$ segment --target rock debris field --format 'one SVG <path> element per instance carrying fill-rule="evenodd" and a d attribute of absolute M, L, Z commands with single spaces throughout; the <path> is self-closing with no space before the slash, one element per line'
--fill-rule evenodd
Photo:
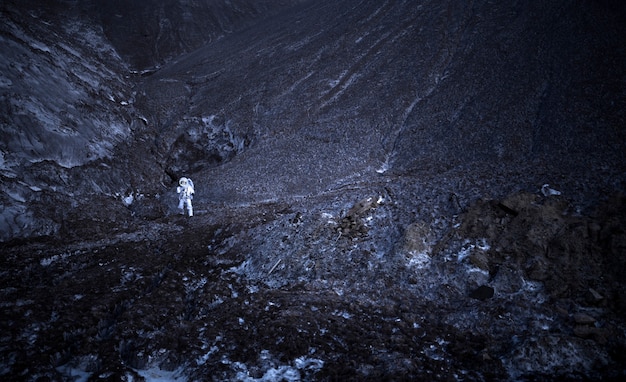
<path fill-rule="evenodd" d="M 0 379 L 13 381 L 468 381 L 623 380 L 626 373 L 626 177 L 624 5 L 616 1 L 553 2 L 544 4 L 437 1 L 148 1 L 133 5 L 123 1 L 8 1 L 0 4 L 0 306 Z M 181 176 L 191 177 L 196 187 L 193 218 L 177 212 L 176 187 Z"/>

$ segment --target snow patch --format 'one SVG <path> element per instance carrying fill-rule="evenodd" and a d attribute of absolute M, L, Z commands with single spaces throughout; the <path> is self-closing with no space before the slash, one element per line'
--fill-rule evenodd
<path fill-rule="evenodd" d="M 93 373 L 93 370 L 97 370 L 100 365 L 100 359 L 95 355 L 88 355 L 79 357 L 65 364 L 56 367 L 56 369 L 64 378 L 64 380 L 79 382 L 85 382 L 89 381 Z"/>
<path fill-rule="evenodd" d="M 207 362 L 211 355 L 215 354 L 220 349 L 215 345 L 213 345 L 209 350 L 208 352 L 201 356 L 197 358 L 195 362 L 199 366 L 204 364 Z"/>
<path fill-rule="evenodd" d="M 239 275 L 243 275 L 246 273 L 246 269 L 252 266 L 251 261 L 249 260 L 244 260 L 239 266 L 231 267 L 228 271 Z"/>
<path fill-rule="evenodd" d="M 389 154 L 387 154 L 385 160 L 381 165 L 376 171 L 377 173 L 382 174 L 383 174 L 389 170 L 390 166 L 389 161 L 390 161 L 390 157 Z"/>
<path fill-rule="evenodd" d="M 458 263 L 459 262 L 461 262 L 466 258 L 470 256 L 472 251 L 475 247 L 475 245 L 473 244 L 465 243 L 461 249 L 456 255 Z"/>
<path fill-rule="evenodd" d="M 454 256 L 458 262 L 462 262 L 476 251 L 480 251 L 483 252 L 488 251 L 491 247 L 484 238 L 481 238 L 472 243 L 470 240 L 465 240 L 462 245 L 460 250 L 454 254 Z M 446 261 L 452 260 L 452 258 L 446 255 Z"/>
<path fill-rule="evenodd" d="M 162 370 L 158 367 L 154 367 L 149 369 L 143 370 L 136 370 L 137 373 L 144 378 L 145 382 L 171 382 L 176 381 L 181 382 L 185 382 L 189 379 L 183 373 L 185 368 L 181 367 L 173 371 Z"/>
<path fill-rule="evenodd" d="M 43 266 L 48 266 L 55 262 L 59 260 L 63 260 L 71 256 L 71 254 L 67 253 L 62 253 L 64 254 L 55 255 L 51 257 L 42 259 L 39 263 Z"/>
<path fill-rule="evenodd" d="M 517 379 L 525 373 L 533 374 L 540 373 L 550 375 L 557 371 L 561 374 L 571 373 L 578 369 L 592 370 L 595 365 L 608 364 L 609 355 L 599 347 L 590 348 L 582 345 L 583 340 L 565 338 L 555 335 L 550 336 L 532 337 L 515 347 L 510 355 L 503 360 L 503 364 L 508 371 L 511 379 Z"/>
<path fill-rule="evenodd" d="M 232 364 L 237 371 L 236 375 L 234 380 L 244 382 L 299 382 L 303 380 L 303 375 L 305 377 L 317 372 L 323 368 L 324 362 L 322 360 L 305 356 L 296 358 L 290 365 L 274 365 L 273 357 L 270 356 L 268 351 L 263 351 L 260 357 L 261 361 L 267 364 L 267 368 L 262 377 L 258 378 L 251 377 L 247 366 L 239 361 Z"/>
<path fill-rule="evenodd" d="M 128 207 L 129 206 L 133 203 L 134 199 L 134 196 L 132 192 L 130 195 L 123 197 L 122 198 L 123 204 Z"/>
<path fill-rule="evenodd" d="M 345 319 L 351 319 L 352 317 L 353 316 L 349 313 L 345 311 L 334 311 L 332 314 L 336 316 L 339 316 Z"/>
<path fill-rule="evenodd" d="M 426 252 L 415 252 L 410 254 L 407 265 L 410 267 L 414 267 L 420 269 L 427 267 L 430 263 L 431 259 L 428 253 Z"/>

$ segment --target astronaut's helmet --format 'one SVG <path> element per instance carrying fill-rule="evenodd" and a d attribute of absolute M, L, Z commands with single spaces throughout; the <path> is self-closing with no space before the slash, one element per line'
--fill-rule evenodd
<path fill-rule="evenodd" d="M 180 186 L 184 187 L 188 185 L 188 179 L 186 177 L 182 177 L 181 179 L 180 177 L 179 184 Z"/>

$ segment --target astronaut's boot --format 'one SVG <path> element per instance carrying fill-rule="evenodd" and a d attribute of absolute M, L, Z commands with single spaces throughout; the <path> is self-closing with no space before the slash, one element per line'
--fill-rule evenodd
<path fill-rule="evenodd" d="M 191 207 L 188 208 L 188 213 L 189 217 L 192 217 L 193 215 L 193 208 Z"/>

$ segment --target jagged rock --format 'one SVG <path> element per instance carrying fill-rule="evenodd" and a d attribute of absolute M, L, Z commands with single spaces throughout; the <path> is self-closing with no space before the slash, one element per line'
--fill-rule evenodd
<path fill-rule="evenodd" d="M 487 254 L 483 252 L 478 252 L 471 255 L 470 256 L 470 262 L 477 267 L 486 271 L 489 272 L 490 269 L 489 264 L 489 259 Z"/>
<path fill-rule="evenodd" d="M 495 292 L 494 288 L 484 285 L 482 285 L 470 293 L 470 297 L 474 299 L 483 300 L 483 301 L 489 299 L 493 297 Z"/>
<path fill-rule="evenodd" d="M 603 296 L 593 288 L 589 288 L 588 290 L 589 292 L 589 296 L 592 302 L 595 303 L 599 303 L 603 301 L 604 300 L 604 296 Z"/>
<path fill-rule="evenodd" d="M 595 323 L 596 319 L 593 317 L 587 314 L 583 313 L 574 313 L 573 318 L 574 322 L 581 325 L 591 325 Z"/>
<path fill-rule="evenodd" d="M 552 188 L 551 188 L 549 184 L 544 184 L 541 188 L 541 193 L 546 197 L 552 196 L 561 195 L 561 192 Z"/>
<path fill-rule="evenodd" d="M 519 194 L 514 194 L 501 201 L 498 205 L 506 212 L 513 215 L 517 215 L 521 212 L 532 208 L 539 199 L 537 195 L 528 193 L 517 193 Z"/>
<path fill-rule="evenodd" d="M 426 265 L 430 260 L 432 243 L 434 242 L 431 228 L 425 222 L 413 222 L 404 231 L 403 235 L 397 246 L 396 252 L 401 255 L 405 262 L 410 265 L 415 265 L 419 267 Z"/>
<path fill-rule="evenodd" d="M 343 236 L 348 237 L 362 237 L 366 236 L 368 232 L 367 223 L 367 215 L 371 213 L 372 210 L 376 208 L 378 204 L 378 200 L 372 196 L 359 201 L 352 206 L 340 220 L 338 229 Z"/>
<path fill-rule="evenodd" d="M 588 339 L 586 338 L 592 339 L 599 344 L 606 344 L 607 340 L 607 335 L 608 335 L 607 331 L 603 328 L 592 327 L 587 325 L 576 325 L 573 330 L 574 335 L 578 337 Z"/>
<path fill-rule="evenodd" d="M 432 238 L 432 233 L 430 228 L 425 222 L 415 222 L 406 227 L 402 240 L 400 250 L 404 253 L 411 254 L 428 252 Z"/>

